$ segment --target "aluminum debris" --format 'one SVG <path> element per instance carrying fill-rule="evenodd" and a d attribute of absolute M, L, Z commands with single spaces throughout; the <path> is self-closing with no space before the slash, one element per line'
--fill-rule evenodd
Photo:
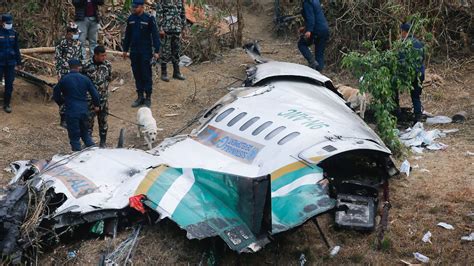
<path fill-rule="evenodd" d="M 49 160 L 12 163 L 12 170 L 16 175 L 12 178 L 10 195 L 17 189 L 17 197 L 8 197 L 0 202 L 0 211 L 9 201 L 17 202 L 28 193 L 27 186 L 37 190 L 44 188 L 46 198 L 54 199 L 39 216 L 39 223 L 53 233 L 75 226 L 105 225 L 93 231 L 100 233 L 106 231 L 108 219 L 124 220 L 129 217 L 154 216 L 155 220 L 170 219 L 186 232 L 189 239 L 202 239 L 218 236 L 235 252 L 257 252 L 279 233 L 293 229 L 322 214 L 332 211 L 344 218 L 343 212 L 352 213 L 363 209 L 364 219 L 342 219 L 345 227 L 361 230 L 374 230 L 379 188 L 385 183 L 388 195 L 388 179 L 398 173 L 391 159 L 391 152 L 369 126 L 347 106 L 328 78 L 303 65 L 272 61 L 247 69 L 248 77 L 244 87 L 234 89 L 212 106 L 200 117 L 198 126 L 190 134 L 166 139 L 155 149 L 148 151 L 129 149 L 104 149 L 92 148 L 68 155 L 57 155 Z M 127 263 L 126 248 L 132 251 L 138 232 L 128 242 L 107 257 L 109 261 Z M 8 209 L 0 215 L 0 225 L 6 230 L 15 229 L 6 219 L 14 210 Z M 340 201 L 336 210 L 337 198 L 358 199 L 350 205 Z M 19 234 L 14 233 L 12 242 L 19 241 Z M 2 249 L 2 255 L 12 255 L 11 251 Z M 359 206 L 356 202 L 371 202 L 365 206 Z M 20 248 L 15 248 L 16 255 L 24 251 Z M 19 213 L 17 221 L 21 221 L 23 213 Z M 337 253 L 337 246 L 331 253 Z"/>
<path fill-rule="evenodd" d="M 454 227 L 451 225 L 444 222 L 441 222 L 436 225 L 439 226 L 449 230 L 454 230 Z"/>
<path fill-rule="evenodd" d="M 444 150 L 449 146 L 435 140 L 446 136 L 446 134 L 450 133 L 454 133 L 458 131 L 458 129 L 443 130 L 435 129 L 427 131 L 421 122 L 417 122 L 413 127 L 399 133 L 399 137 L 401 141 L 406 147 L 410 147 L 413 152 L 419 154 L 423 153 L 425 148 L 433 151 L 440 150 Z"/>

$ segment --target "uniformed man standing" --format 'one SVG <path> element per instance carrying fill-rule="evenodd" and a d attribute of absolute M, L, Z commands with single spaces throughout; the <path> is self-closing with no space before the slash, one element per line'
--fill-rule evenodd
<path fill-rule="evenodd" d="M 168 82 L 169 80 L 167 72 L 167 63 L 172 62 L 173 66 L 173 79 L 185 80 L 185 77 L 180 73 L 179 62 L 181 47 L 181 33 L 185 30 L 186 22 L 184 0 L 159 0 L 156 5 L 157 15 L 157 23 L 162 43 L 161 52 L 161 80 Z"/>
<path fill-rule="evenodd" d="M 89 117 L 88 94 L 90 95 L 94 106 L 94 111 L 99 112 L 99 95 L 94 85 L 90 79 L 80 73 L 81 67 L 81 62 L 76 59 L 72 59 L 67 62 L 70 68 L 70 74 L 64 75 L 55 87 L 53 93 L 53 98 L 58 105 L 65 105 L 65 115 L 67 126 L 68 134 L 72 151 L 81 151 L 81 145 L 80 140 L 81 138 L 87 148 L 95 145 L 89 133 L 89 124 L 88 126 Z"/>
<path fill-rule="evenodd" d="M 309 66 L 317 71 L 321 71 L 325 67 L 324 58 L 324 53 L 329 36 L 329 27 L 319 0 L 303 0 L 302 14 L 305 22 L 305 27 L 300 28 L 301 35 L 298 43 L 298 47 L 301 53 L 308 62 Z M 309 48 L 313 43 L 315 46 L 315 56 L 314 58 Z"/>
<path fill-rule="evenodd" d="M 132 7 L 132 15 L 128 18 L 123 47 L 123 54 L 124 60 L 128 55 L 128 51 L 130 50 L 131 67 L 135 80 L 137 95 L 137 99 L 133 102 L 132 107 L 138 107 L 144 104 L 149 107 L 151 106 L 151 98 L 153 82 L 152 81 L 152 56 L 156 60 L 158 60 L 160 56 L 159 52 L 160 46 L 160 41 L 155 18 L 144 12 L 144 0 L 133 0 Z M 146 99 L 144 96 L 146 93 Z"/>
<path fill-rule="evenodd" d="M 11 113 L 12 111 L 10 103 L 13 91 L 13 84 L 15 77 L 15 70 L 17 66 L 21 64 L 21 55 L 19 50 L 18 39 L 18 35 L 14 29 L 13 31 L 13 17 L 9 14 L 4 14 L 1 19 L 2 24 L 0 30 L 0 75 L 4 80 L 5 83 L 3 108 L 6 113 Z"/>
<path fill-rule="evenodd" d="M 64 38 L 60 40 L 58 44 L 55 48 L 55 53 L 56 69 L 58 81 L 62 78 L 61 77 L 69 73 L 69 68 L 68 61 L 74 58 L 80 60 L 82 63 L 83 59 L 82 48 L 82 44 L 79 39 L 80 33 L 77 24 L 70 22 L 66 29 L 66 34 Z M 64 113 L 64 106 L 60 106 L 59 110 L 60 118 L 60 122 L 61 126 L 66 127 L 66 123 Z"/>
<path fill-rule="evenodd" d="M 112 67 L 109 61 L 106 60 L 107 54 L 104 46 L 97 46 L 94 50 L 94 55 L 83 68 L 83 73 L 88 77 L 89 77 L 96 87 L 100 97 L 100 109 L 97 114 L 98 120 L 100 142 L 99 146 L 102 148 L 106 148 L 106 139 L 108 128 L 107 117 L 108 119 L 108 100 L 109 94 L 108 87 L 111 80 L 112 71 Z M 93 102 L 90 99 L 89 104 L 90 109 L 89 124 L 89 130 L 91 135 L 92 135 L 96 113 Z"/>
<path fill-rule="evenodd" d="M 412 27 L 410 23 L 404 23 L 400 25 L 400 34 L 403 42 L 412 42 L 412 47 L 417 55 L 416 65 L 415 66 L 416 78 L 412 82 L 412 86 L 413 88 L 410 92 L 411 97 L 413 106 L 414 114 L 414 123 L 420 122 L 422 118 L 423 107 L 421 102 L 422 86 L 423 82 L 425 78 L 425 68 L 424 61 L 425 57 L 424 48 L 424 44 L 420 41 L 411 33 Z M 398 89 L 395 94 L 395 101 L 397 105 L 396 109 L 396 113 L 400 114 L 399 98 L 399 94 Z M 405 54 L 401 52 L 400 57 L 400 61 L 404 61 Z"/>

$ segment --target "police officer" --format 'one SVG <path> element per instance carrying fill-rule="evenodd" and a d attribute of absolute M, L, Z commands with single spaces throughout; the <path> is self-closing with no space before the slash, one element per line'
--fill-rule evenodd
<path fill-rule="evenodd" d="M 18 40 L 18 36 L 17 32 L 13 28 L 13 17 L 9 14 L 4 14 L 1 19 L 2 24 L 0 30 L 0 75 L 4 80 L 5 84 L 3 109 L 7 113 L 11 113 L 12 109 L 10 105 L 13 89 L 13 84 L 15 77 L 15 70 L 17 66 L 21 64 L 21 55 L 19 49 Z"/>
<path fill-rule="evenodd" d="M 82 44 L 80 40 L 80 32 L 77 25 L 71 21 L 68 25 L 66 29 L 66 34 L 58 43 L 55 48 L 55 58 L 56 64 L 55 64 L 58 80 L 59 81 L 61 77 L 69 73 L 69 68 L 68 61 L 74 58 L 79 60 L 83 62 Z M 64 106 L 60 106 L 59 110 L 60 118 L 60 125 L 66 128 L 66 124 L 64 112 Z"/>
<path fill-rule="evenodd" d="M 89 119 L 88 94 L 90 95 L 93 103 L 95 112 L 99 112 L 99 95 L 94 85 L 90 79 L 80 73 L 81 67 L 81 62 L 76 59 L 72 59 L 68 61 L 70 73 L 62 77 L 61 79 L 55 87 L 53 93 L 53 98 L 58 105 L 65 105 L 65 114 L 68 134 L 72 151 L 81 151 L 81 145 L 80 140 L 81 138 L 87 148 L 96 144 L 93 141 L 89 132 L 89 127 L 88 123 Z"/>
<path fill-rule="evenodd" d="M 412 42 L 412 48 L 416 51 L 418 56 L 415 68 L 416 74 L 416 78 L 412 82 L 413 89 L 410 92 L 413 106 L 414 114 L 414 122 L 420 122 L 422 118 L 422 105 L 420 97 L 422 93 L 422 84 L 425 78 L 424 51 L 424 44 L 416 38 L 415 38 L 413 34 L 410 34 L 411 27 L 412 27 L 410 23 L 404 23 L 400 25 L 400 29 L 402 41 L 408 42 Z M 397 110 L 396 111 L 398 115 L 400 113 L 399 102 L 399 94 L 397 90 L 395 97 L 396 97 Z M 402 52 L 400 55 L 400 60 L 404 60 L 404 55 Z"/>
<path fill-rule="evenodd" d="M 162 43 L 161 52 L 161 80 L 169 82 L 167 71 L 167 63 L 172 62 L 173 66 L 173 79 L 185 80 L 185 77 L 180 73 L 179 62 L 181 46 L 181 41 L 180 37 L 182 32 L 185 28 L 186 24 L 185 8 L 183 0 L 161 0 L 156 3 L 157 15 L 157 23 Z"/>
<path fill-rule="evenodd" d="M 112 67 L 110 62 L 106 60 L 107 56 L 106 50 L 104 46 L 97 46 L 94 50 L 94 55 L 83 68 L 83 73 L 88 77 L 89 77 L 96 87 L 99 93 L 100 99 L 100 109 L 97 115 L 98 119 L 100 143 L 99 145 L 102 149 L 106 147 L 106 139 L 108 128 L 108 103 L 109 93 L 108 89 L 112 73 Z M 96 113 L 94 109 L 93 101 L 89 101 L 90 112 L 89 121 L 89 130 L 91 135 L 92 135 Z"/>
<path fill-rule="evenodd" d="M 305 27 L 300 28 L 301 35 L 298 43 L 298 47 L 301 53 L 308 62 L 309 66 L 317 71 L 321 71 L 325 67 L 324 58 L 324 53 L 329 36 L 329 29 L 327 21 L 325 17 L 319 0 L 303 0 L 303 6 L 302 13 L 305 23 Z M 309 48 L 313 43 L 315 46 L 315 59 L 313 56 Z"/>
<path fill-rule="evenodd" d="M 149 107 L 151 106 L 152 82 L 152 56 L 154 60 L 158 60 L 160 56 L 159 52 L 160 46 L 160 41 L 155 18 L 144 12 L 144 0 L 133 0 L 132 7 L 132 13 L 127 20 L 127 24 L 123 46 L 123 54 L 124 60 L 128 55 L 128 51 L 130 50 L 131 67 L 135 80 L 137 95 L 137 99 L 133 102 L 132 107 L 138 107 L 144 104 Z M 146 99 L 143 95 L 146 94 Z"/>

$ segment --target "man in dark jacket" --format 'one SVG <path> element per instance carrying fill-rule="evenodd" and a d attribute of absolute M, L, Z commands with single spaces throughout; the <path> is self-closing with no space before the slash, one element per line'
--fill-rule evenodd
<path fill-rule="evenodd" d="M 98 6 L 104 5 L 104 0 L 72 0 L 73 4 L 75 8 L 75 21 L 78 26 L 81 33 L 80 40 L 83 46 L 82 48 L 83 58 L 86 59 L 86 51 L 85 42 L 87 38 L 89 42 L 89 47 L 91 56 L 93 55 L 93 51 L 97 44 L 98 33 L 99 25 L 99 19 Z"/>
<path fill-rule="evenodd" d="M 402 41 L 407 42 L 411 42 L 412 48 L 416 53 L 418 57 L 416 61 L 415 69 L 416 73 L 416 78 L 412 82 L 413 89 L 410 92 L 413 106 L 414 114 L 414 122 L 420 122 L 422 117 L 422 113 L 423 109 L 421 101 L 422 87 L 423 82 L 425 78 L 425 68 L 424 61 L 425 57 L 424 52 L 424 44 L 416 38 L 414 36 L 412 32 L 412 27 L 410 23 L 403 23 L 400 27 Z M 397 113 L 400 113 L 399 102 L 399 94 L 397 90 L 396 95 Z M 400 56 L 400 60 L 401 62 L 405 61 L 405 54 L 401 53 Z"/>
<path fill-rule="evenodd" d="M 153 56 L 157 61 L 160 57 L 160 41 L 155 18 L 147 13 L 144 12 L 144 0 L 133 0 L 132 7 L 132 15 L 128 17 L 123 47 L 123 56 L 125 60 L 128 55 L 128 51 L 130 50 L 130 55 L 132 71 L 135 79 L 136 89 L 138 97 L 131 106 L 135 108 L 144 104 L 149 107 L 151 106 L 152 83 L 152 69 L 151 62 Z M 144 96 L 146 93 L 146 99 Z"/>
<path fill-rule="evenodd" d="M 89 132 L 89 127 L 88 123 L 89 119 L 89 113 L 88 94 L 89 94 L 95 107 L 93 111 L 98 112 L 99 110 L 99 95 L 94 85 L 90 79 L 80 73 L 81 67 L 81 62 L 76 59 L 71 59 L 68 63 L 70 69 L 70 73 L 63 76 L 59 82 L 55 87 L 53 93 L 53 98 L 58 105 L 65 104 L 65 111 L 68 134 L 70 141 L 72 151 L 81 151 L 81 146 L 80 139 L 82 139 L 86 147 L 94 146 L 96 144 L 93 141 Z"/>
<path fill-rule="evenodd" d="M 3 77 L 5 84 L 4 99 L 3 108 L 6 113 L 11 113 L 12 111 L 10 104 L 13 90 L 13 84 L 15 77 L 15 70 L 17 66 L 21 64 L 21 55 L 19 50 L 18 39 L 18 35 L 14 29 L 13 31 L 13 17 L 9 14 L 4 14 L 1 19 L 0 38 L 0 81 Z"/>
<path fill-rule="evenodd" d="M 326 44 L 329 38 L 329 29 L 327 21 L 325 17 L 319 0 L 303 0 L 303 6 L 302 13 L 305 23 L 305 27 L 300 28 L 301 35 L 298 43 L 298 47 L 303 56 L 307 60 L 310 67 L 316 70 L 321 71 L 324 67 L 324 51 L 326 47 Z M 315 46 L 315 59 L 313 56 L 309 48 L 313 43 Z"/>

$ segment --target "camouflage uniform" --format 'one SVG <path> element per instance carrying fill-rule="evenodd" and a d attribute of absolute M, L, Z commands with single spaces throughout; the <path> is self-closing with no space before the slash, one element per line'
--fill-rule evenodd
<path fill-rule="evenodd" d="M 162 41 L 162 45 L 161 58 L 163 64 L 172 61 L 174 65 L 179 63 L 179 59 L 181 46 L 180 39 L 180 35 L 186 25 L 185 7 L 183 0 L 161 0 L 156 3 L 158 29 L 165 32 L 166 35 Z"/>
<path fill-rule="evenodd" d="M 83 59 L 81 47 L 82 47 L 80 40 L 68 40 L 64 37 L 55 48 L 56 71 L 58 75 L 63 76 L 69 72 L 69 67 L 67 62 L 71 59 L 79 59 L 82 63 Z"/>
<path fill-rule="evenodd" d="M 55 57 L 56 63 L 55 65 L 57 74 L 61 77 L 69 73 L 69 66 L 67 62 L 71 59 L 77 59 L 83 62 L 82 50 L 82 46 L 80 40 L 68 40 L 64 37 L 55 48 Z M 65 121 L 64 118 L 65 108 L 64 110 L 64 105 L 61 105 L 59 111 L 61 119 L 61 125 Z"/>
<path fill-rule="evenodd" d="M 92 57 L 89 62 L 83 67 L 83 74 L 90 78 L 96 87 L 100 96 L 100 110 L 98 114 L 99 135 L 102 141 L 106 142 L 105 141 L 106 136 L 108 128 L 108 124 L 107 120 L 108 114 L 108 98 L 109 96 L 108 87 L 111 80 L 112 68 L 110 62 L 106 61 L 101 64 L 95 63 Z M 93 131 L 94 121 L 96 114 L 94 111 L 94 106 L 91 100 L 89 99 L 90 114 L 89 119 L 90 135 Z"/>

